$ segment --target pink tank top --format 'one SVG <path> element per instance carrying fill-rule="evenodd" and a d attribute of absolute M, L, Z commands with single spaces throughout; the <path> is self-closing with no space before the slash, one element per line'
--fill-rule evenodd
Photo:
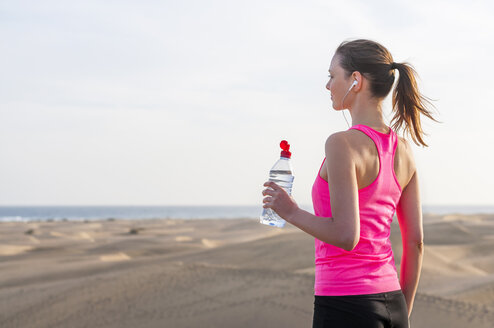
<path fill-rule="evenodd" d="M 359 190 L 360 236 L 359 242 L 351 252 L 315 239 L 315 280 L 314 291 L 315 295 L 331 296 L 373 294 L 397 290 L 401 289 L 394 261 L 394 257 L 389 238 L 390 232 L 390 225 L 402 192 L 394 171 L 394 156 L 397 145 L 397 135 L 391 128 L 388 135 L 377 131 L 367 126 L 358 124 L 349 128 L 360 130 L 372 139 L 377 147 L 380 165 L 378 176 L 371 184 Z M 315 216 L 332 217 L 328 182 L 319 176 L 324 160 L 312 188 L 312 197 Z"/>

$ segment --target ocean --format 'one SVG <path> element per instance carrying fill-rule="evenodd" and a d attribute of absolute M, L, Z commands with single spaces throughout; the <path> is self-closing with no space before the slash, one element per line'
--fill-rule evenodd
<path fill-rule="evenodd" d="M 96 220 L 121 219 L 157 219 L 161 218 L 176 219 L 202 219 L 217 218 L 226 219 L 249 218 L 258 218 L 262 211 L 262 206 L 257 206 L 0 206 L 0 222 L 19 222 L 42 221 L 73 221 Z M 423 205 L 423 213 L 440 214 L 494 214 L 494 206 L 490 205 L 480 206 L 430 205 Z M 314 213 L 311 205 L 299 205 L 305 210 Z"/>

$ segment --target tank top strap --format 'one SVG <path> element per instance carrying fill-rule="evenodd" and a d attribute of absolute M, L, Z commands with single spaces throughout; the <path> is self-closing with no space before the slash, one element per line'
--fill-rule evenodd
<path fill-rule="evenodd" d="M 388 134 L 382 133 L 371 128 L 365 125 L 359 124 L 349 127 L 349 130 L 352 129 L 360 130 L 361 131 L 368 136 L 373 140 L 379 152 L 379 156 L 389 154 L 393 156 L 396 149 L 397 143 L 397 136 L 395 132 L 390 128 L 388 129 L 390 130 Z"/>

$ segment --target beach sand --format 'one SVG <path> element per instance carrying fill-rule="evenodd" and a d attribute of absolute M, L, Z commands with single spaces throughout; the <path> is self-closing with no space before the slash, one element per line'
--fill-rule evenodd
<path fill-rule="evenodd" d="M 81 222 L 0 223 L 0 327 L 48 327 L 172 327 L 311 327 L 313 310 L 314 256 L 314 238 L 290 225 L 282 229 L 261 225 L 257 219 L 219 220 L 193 220 L 163 219 L 159 220 L 112 220 Z M 422 274 L 410 322 L 412 327 L 491 327 L 494 320 L 494 215 L 425 215 L 424 219 L 425 249 Z M 401 236 L 395 217 L 391 237 L 398 273 L 401 256 Z"/>

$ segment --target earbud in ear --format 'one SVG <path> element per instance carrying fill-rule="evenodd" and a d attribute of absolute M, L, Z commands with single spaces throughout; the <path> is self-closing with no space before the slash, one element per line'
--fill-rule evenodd
<path fill-rule="evenodd" d="M 355 86 L 359 83 L 357 82 L 359 81 L 355 80 L 354 81 L 348 90 L 349 91 Z"/>

